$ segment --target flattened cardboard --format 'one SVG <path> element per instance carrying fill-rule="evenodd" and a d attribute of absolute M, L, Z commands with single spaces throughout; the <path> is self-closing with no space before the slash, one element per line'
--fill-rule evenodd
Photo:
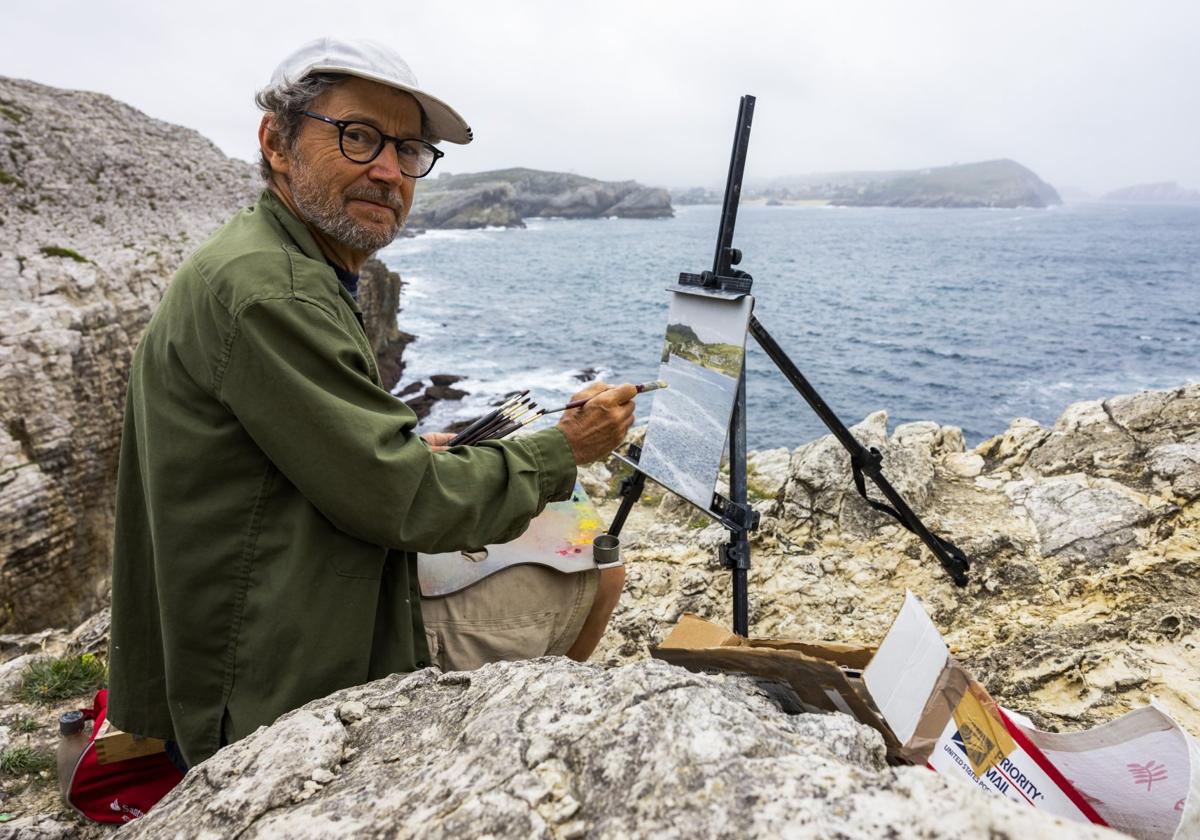
<path fill-rule="evenodd" d="M 841 644 L 829 645 L 779 640 L 747 640 L 733 634 L 716 624 L 691 614 L 685 614 L 661 645 L 650 650 L 652 656 L 696 672 L 715 670 L 749 674 L 779 681 L 791 687 L 808 711 L 843 712 L 880 732 L 891 754 L 900 746 L 891 731 L 870 702 L 864 690 L 856 666 L 869 661 L 875 649 Z"/>
<path fill-rule="evenodd" d="M 1200 745 L 1159 706 L 1144 707 L 1094 729 L 1069 733 L 1043 733 L 1017 715 L 999 707 L 983 687 L 972 679 L 953 657 L 918 600 L 910 592 L 880 648 L 816 642 L 745 639 L 695 615 L 684 615 L 662 645 L 651 650 L 653 656 L 693 670 L 739 672 L 774 679 L 792 688 L 808 711 L 841 711 L 882 732 L 890 761 L 921 764 L 987 792 L 1068 819 L 1111 826 L 1146 840 L 1181 840 L 1200 836 Z"/>

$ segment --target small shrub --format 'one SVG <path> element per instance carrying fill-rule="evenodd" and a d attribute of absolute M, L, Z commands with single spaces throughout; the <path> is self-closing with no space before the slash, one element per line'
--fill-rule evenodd
<path fill-rule="evenodd" d="M 80 263 L 90 263 L 90 260 L 71 249 L 54 246 L 46 246 L 39 249 L 44 256 L 55 257 L 68 258 Z"/>
<path fill-rule="evenodd" d="M 27 666 L 22 676 L 22 682 L 17 693 L 18 698 L 25 702 L 47 704 L 60 700 L 79 696 L 103 686 L 107 677 L 105 664 L 97 657 L 91 653 L 78 656 L 36 659 Z"/>
<path fill-rule="evenodd" d="M 22 745 L 9 747 L 0 752 L 0 773 L 12 776 L 18 776 L 47 770 L 54 766 L 54 760 L 48 753 L 36 750 L 30 746 Z"/>
<path fill-rule="evenodd" d="M 37 719 L 29 717 L 22 717 L 13 724 L 14 731 L 20 734 L 29 734 L 40 729 L 45 728 L 46 724 L 39 722 Z"/>
<path fill-rule="evenodd" d="M 0 185 L 15 185 L 18 187 L 24 187 L 24 182 L 2 169 L 0 169 Z"/>

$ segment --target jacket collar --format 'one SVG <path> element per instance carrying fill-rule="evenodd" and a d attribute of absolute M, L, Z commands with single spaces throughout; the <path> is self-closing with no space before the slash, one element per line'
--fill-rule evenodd
<path fill-rule="evenodd" d="M 330 281 L 337 289 L 340 295 L 356 315 L 361 315 L 361 310 L 358 304 L 341 283 L 307 226 L 293 214 L 291 210 L 269 189 L 264 189 L 257 203 L 275 218 L 295 244 L 305 256 L 321 264 L 327 269 Z"/>

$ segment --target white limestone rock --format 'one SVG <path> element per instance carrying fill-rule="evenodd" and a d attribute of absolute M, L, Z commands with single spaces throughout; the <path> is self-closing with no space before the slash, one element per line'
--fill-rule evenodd
<path fill-rule="evenodd" d="M 748 678 L 697 675 L 655 660 L 617 668 L 575 664 L 558 657 L 525 662 L 493 664 L 471 673 L 441 674 L 433 669 L 386 679 L 318 700 L 222 750 L 190 773 L 151 813 L 121 830 L 122 837 L 262 838 L 563 837 L 953 837 L 1005 836 L 1073 838 L 1115 836 L 1105 831 L 1062 822 L 948 780 L 922 768 L 886 768 L 880 736 L 843 715 L 786 715 Z M 372 713 L 371 725 L 346 728 L 335 711 L 347 701 L 362 702 Z"/>

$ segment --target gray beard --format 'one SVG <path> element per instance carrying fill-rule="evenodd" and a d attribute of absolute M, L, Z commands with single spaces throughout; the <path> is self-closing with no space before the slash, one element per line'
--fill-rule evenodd
<path fill-rule="evenodd" d="M 391 243 L 403 227 L 403 210 L 400 198 L 385 188 L 359 187 L 340 197 L 331 194 L 313 180 L 309 166 L 295 159 L 290 179 L 292 197 L 305 222 L 336 242 L 361 252 L 372 254 Z M 397 215 L 397 221 L 390 231 L 379 231 L 359 224 L 347 212 L 344 201 L 357 198 L 391 206 Z"/>

